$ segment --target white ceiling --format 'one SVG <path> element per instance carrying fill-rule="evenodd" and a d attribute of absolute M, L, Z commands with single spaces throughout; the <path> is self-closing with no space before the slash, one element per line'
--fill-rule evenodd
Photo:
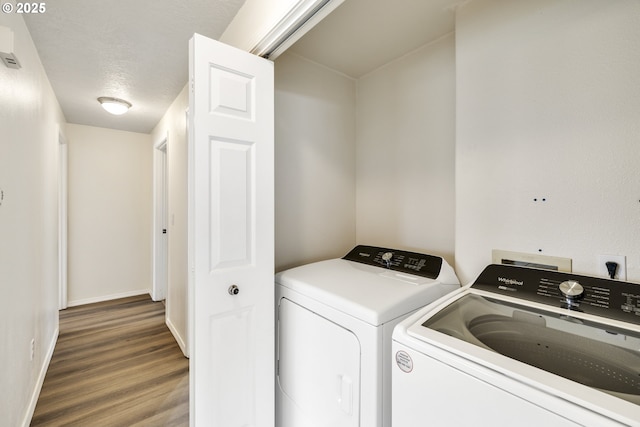
<path fill-rule="evenodd" d="M 288 50 L 354 78 L 358 78 L 369 72 L 426 44 L 454 31 L 455 23 L 455 7 L 464 2 L 460 0 L 347 0 Z"/>
<path fill-rule="evenodd" d="M 188 41 L 195 32 L 218 40 L 245 0 L 56 0 L 48 3 L 45 14 L 31 14 L 24 17 L 54 91 L 68 122 L 145 133 L 150 132 L 185 85 L 188 78 Z M 454 30 L 454 7 L 461 0 L 348 0 L 289 49 L 293 52 L 355 78 L 359 77 L 378 67 Z M 133 103 L 132 109 L 124 116 L 113 116 L 102 110 L 96 99 L 101 96 L 119 97 Z"/>
<path fill-rule="evenodd" d="M 151 131 L 188 81 L 188 40 L 196 32 L 218 40 L 245 0 L 55 0 L 46 3 L 46 13 L 23 15 L 56 96 L 69 123 L 80 124 L 146 133 Z M 103 111 L 96 99 L 100 96 L 123 98 L 134 105 L 124 116 L 113 116 Z"/>

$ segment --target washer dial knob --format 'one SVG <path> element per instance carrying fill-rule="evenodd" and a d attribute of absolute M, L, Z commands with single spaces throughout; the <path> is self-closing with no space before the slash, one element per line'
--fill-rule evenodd
<path fill-rule="evenodd" d="M 574 280 L 568 280 L 563 282 L 558 286 L 563 295 L 568 299 L 576 299 L 580 297 L 584 293 L 584 289 L 582 285 L 578 282 Z"/>
<path fill-rule="evenodd" d="M 393 253 L 391 252 L 386 252 L 382 255 L 382 259 L 386 264 L 387 268 L 390 268 L 391 261 L 393 257 Z"/>

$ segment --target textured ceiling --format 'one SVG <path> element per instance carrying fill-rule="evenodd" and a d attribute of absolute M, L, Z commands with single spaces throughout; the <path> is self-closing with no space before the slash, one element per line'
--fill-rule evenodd
<path fill-rule="evenodd" d="M 47 3 L 45 14 L 23 15 L 55 93 L 69 123 L 80 124 L 146 133 L 150 132 L 185 85 L 188 78 L 188 40 L 196 32 L 217 40 L 246 0 L 55 0 Z M 462 0 L 345 0 L 345 2 L 289 49 L 293 52 L 355 78 L 359 77 L 409 52 L 454 30 L 454 8 Z M 113 116 L 102 110 L 97 101 L 101 95 L 122 98 L 134 105 L 124 116 Z"/>
<path fill-rule="evenodd" d="M 440 37 L 454 31 L 455 22 L 455 7 L 464 2 L 460 0 L 347 0 L 290 48 L 290 51 L 352 77 L 357 78 Z"/>
<path fill-rule="evenodd" d="M 54 0 L 47 3 L 46 13 L 23 15 L 57 98 L 69 123 L 80 124 L 146 133 L 152 130 L 188 81 L 188 41 L 195 32 L 218 40 L 245 0 Z M 96 100 L 100 96 L 121 97 L 134 105 L 124 116 L 113 116 L 105 112 Z"/>

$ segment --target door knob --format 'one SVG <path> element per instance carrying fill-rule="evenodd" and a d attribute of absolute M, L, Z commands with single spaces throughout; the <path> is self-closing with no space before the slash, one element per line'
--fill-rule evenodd
<path fill-rule="evenodd" d="M 231 285 L 228 289 L 228 293 L 233 296 L 237 295 L 239 293 L 239 289 L 237 285 L 233 284 L 235 285 Z"/>

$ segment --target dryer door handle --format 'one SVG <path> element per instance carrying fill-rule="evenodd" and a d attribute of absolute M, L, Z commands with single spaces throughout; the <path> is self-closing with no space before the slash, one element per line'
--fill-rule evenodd
<path fill-rule="evenodd" d="M 339 375 L 339 381 L 340 395 L 338 399 L 338 402 L 342 411 L 347 414 L 352 415 L 353 383 L 350 377 L 346 375 Z"/>

